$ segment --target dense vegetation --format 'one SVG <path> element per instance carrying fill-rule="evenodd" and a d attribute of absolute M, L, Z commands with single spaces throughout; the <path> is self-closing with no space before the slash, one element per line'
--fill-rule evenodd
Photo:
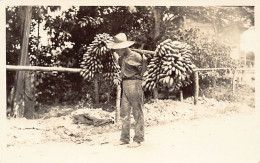
<path fill-rule="evenodd" d="M 88 48 L 98 34 L 106 33 L 112 36 L 120 32 L 124 32 L 128 35 L 130 40 L 136 41 L 135 48 L 155 51 L 159 44 L 168 39 L 189 44 L 191 47 L 191 60 L 198 68 L 221 67 L 234 67 L 239 64 L 229 57 L 231 48 L 228 44 L 221 42 L 217 39 L 217 34 L 227 27 L 234 25 L 241 27 L 249 27 L 254 25 L 254 7 L 184 7 L 175 6 L 167 7 L 162 6 L 150 7 L 110 6 L 96 6 L 72 7 L 65 10 L 59 7 L 49 7 L 37 6 L 33 7 L 31 30 L 29 49 L 30 64 L 40 66 L 59 66 L 64 67 L 79 68 L 87 51 Z M 80 74 L 60 73 L 52 73 L 40 72 L 35 75 L 34 85 L 36 88 L 35 92 L 36 102 L 43 104 L 51 104 L 58 103 L 75 104 L 82 100 L 92 102 L 94 94 L 93 90 L 94 80 L 85 80 Z M 6 63 L 12 65 L 17 65 L 19 60 L 22 34 L 23 7 L 19 6 L 8 6 L 6 9 L 6 44 L 7 58 Z M 199 29 L 183 29 L 183 17 L 189 17 L 201 23 L 211 23 L 215 31 L 215 36 L 202 35 Z M 99 87 L 99 96 L 101 102 L 114 101 L 115 95 L 115 85 L 104 81 L 101 74 L 97 76 Z M 7 95 L 9 96 L 15 82 L 15 72 L 7 71 Z M 216 71 L 215 74 L 205 73 L 201 75 L 207 85 L 216 79 Z M 40 37 L 46 33 L 49 38 L 48 42 L 44 43 Z M 220 77 L 224 72 L 217 72 Z M 44 31 L 39 28 L 44 25 Z M 181 81 L 186 81 L 184 77 Z M 152 93 L 148 92 L 148 96 Z"/>

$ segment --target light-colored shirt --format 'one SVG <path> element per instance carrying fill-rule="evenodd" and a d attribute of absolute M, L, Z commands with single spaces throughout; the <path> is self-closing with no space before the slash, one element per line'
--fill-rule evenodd
<path fill-rule="evenodd" d="M 143 61 L 144 61 L 142 56 L 139 53 L 131 51 L 131 53 L 125 56 L 119 58 L 119 64 L 121 68 L 121 75 L 122 79 L 142 79 L 142 75 Z"/>

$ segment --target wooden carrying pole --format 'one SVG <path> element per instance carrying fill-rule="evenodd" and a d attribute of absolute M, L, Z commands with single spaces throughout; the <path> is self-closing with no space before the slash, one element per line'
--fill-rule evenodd
<path fill-rule="evenodd" d="M 155 55 L 155 51 L 146 50 L 136 49 L 131 49 L 137 52 L 150 54 L 153 55 Z"/>
<path fill-rule="evenodd" d="M 79 73 L 81 70 L 81 68 L 73 68 L 55 67 L 49 67 L 31 66 L 26 66 L 22 65 L 18 66 L 12 65 L 6 65 L 6 69 L 8 70 L 15 71 L 22 71 L 20 72 L 27 71 L 37 71 L 54 72 L 64 72 L 75 73 Z M 117 96 L 116 107 L 116 111 L 115 120 L 117 121 L 119 120 L 120 104 L 121 86 L 117 87 Z M 153 55 L 156 53 L 153 51 L 137 49 L 132 49 L 138 52 L 144 53 L 147 54 Z M 97 85 L 97 80 L 95 80 L 95 84 Z M 96 99 L 95 101 L 100 101 Z M 96 95 L 95 97 L 97 97 Z"/>
<path fill-rule="evenodd" d="M 121 86 L 119 85 L 117 86 L 117 90 L 116 105 L 116 111 L 115 115 L 116 113 L 115 117 L 115 121 L 118 122 L 119 122 L 120 116 L 120 108 L 121 94 Z"/>

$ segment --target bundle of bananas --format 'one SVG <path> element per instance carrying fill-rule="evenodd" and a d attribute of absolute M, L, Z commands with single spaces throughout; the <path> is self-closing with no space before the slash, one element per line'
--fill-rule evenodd
<path fill-rule="evenodd" d="M 94 41 L 87 47 L 87 51 L 83 56 L 83 61 L 81 64 L 82 69 L 80 73 L 83 77 L 85 79 L 89 80 L 93 79 L 94 75 L 99 73 L 103 73 L 106 80 L 112 83 L 117 85 L 120 81 L 120 75 L 119 77 L 120 71 L 120 69 L 118 65 L 117 66 L 113 59 L 111 51 L 107 47 L 107 43 L 111 42 L 113 39 L 109 34 L 105 33 L 101 34 L 97 34 L 94 38 Z"/>
<path fill-rule="evenodd" d="M 103 75 L 105 79 L 106 80 L 111 84 L 119 85 L 121 81 L 120 77 L 120 73 L 121 73 L 120 67 L 119 65 L 115 63 L 114 59 L 113 59 L 111 51 L 107 54 L 109 55 L 104 56 L 103 60 L 102 58 L 103 68 Z"/>
<path fill-rule="evenodd" d="M 159 82 L 163 87 L 174 88 L 178 89 L 181 87 L 191 83 L 190 76 L 196 66 L 191 62 L 191 57 L 192 53 L 188 44 L 177 41 L 172 41 L 171 39 L 167 39 L 159 44 L 156 49 L 154 58 L 152 58 L 148 65 L 147 70 L 145 74 L 146 79 L 144 83 L 144 88 L 148 90 L 152 90 L 156 87 Z"/>
<path fill-rule="evenodd" d="M 152 90 L 156 88 L 158 80 L 161 78 L 166 76 L 166 75 L 162 73 L 162 70 L 160 65 L 163 63 L 162 58 L 157 55 L 156 55 L 152 58 L 151 59 L 149 63 L 148 62 L 147 70 L 144 74 L 145 81 L 144 81 L 143 85 L 146 90 Z"/>

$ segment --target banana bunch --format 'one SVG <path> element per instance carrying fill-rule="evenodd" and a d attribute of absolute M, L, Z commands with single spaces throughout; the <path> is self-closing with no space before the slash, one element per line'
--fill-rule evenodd
<path fill-rule="evenodd" d="M 158 80 L 161 78 L 167 76 L 164 74 L 162 74 L 162 67 L 160 66 L 163 62 L 162 58 L 157 55 L 155 55 L 150 61 L 147 66 L 147 70 L 144 74 L 145 82 L 144 80 L 143 86 L 145 90 L 152 90 L 156 88 Z"/>
<path fill-rule="evenodd" d="M 115 84 L 113 85 L 119 85 L 121 83 L 120 74 L 121 73 L 120 66 L 114 61 L 112 56 L 112 52 L 110 52 L 110 54 L 104 57 L 103 61 L 102 59 L 103 66 L 104 64 L 103 71 L 103 75 L 106 81 L 108 81 L 111 85 Z"/>
<path fill-rule="evenodd" d="M 173 88 L 179 89 L 181 87 L 187 85 L 191 83 L 190 76 L 192 73 L 195 66 L 192 62 L 191 59 L 192 53 L 188 44 L 177 41 L 172 41 L 171 39 L 167 39 L 159 44 L 156 49 L 155 51 L 155 55 L 152 59 L 147 68 L 147 70 L 146 79 L 144 84 L 144 88 L 150 90 L 154 89 L 158 83 L 164 87 Z"/>
<path fill-rule="evenodd" d="M 84 61 L 81 63 L 81 67 L 82 69 L 80 73 L 80 75 L 82 75 L 84 79 L 86 79 L 91 80 L 94 76 L 96 73 L 100 72 L 100 71 L 102 68 L 103 67 L 101 63 L 100 58 L 99 60 L 96 56 L 92 55 L 89 55 L 84 57 Z"/>
<path fill-rule="evenodd" d="M 106 54 L 111 51 L 107 48 L 106 44 L 112 40 L 112 37 L 105 33 L 101 34 L 97 34 L 94 38 L 94 41 L 87 47 L 87 51 L 83 56 L 83 61 L 81 62 L 81 66 L 82 70 L 80 73 L 83 77 L 85 79 L 91 80 L 94 76 L 94 75 L 98 73 L 102 73 L 103 66 L 102 61 L 102 56 L 106 55 Z"/>
<path fill-rule="evenodd" d="M 99 57 L 101 58 L 105 55 L 111 50 L 107 48 L 107 43 L 111 42 L 112 40 L 113 42 L 113 36 L 112 38 L 109 34 L 105 33 L 102 33 L 104 34 L 98 34 L 94 37 L 94 41 L 89 45 L 88 50 L 89 51 L 94 54 L 95 54 Z"/>
<path fill-rule="evenodd" d="M 107 48 L 107 43 L 111 42 L 114 39 L 109 34 L 105 33 L 101 34 L 97 34 L 91 44 L 87 47 L 87 51 L 86 52 L 83 56 L 83 62 L 82 60 L 81 65 L 82 71 L 81 69 L 80 75 L 82 75 L 84 79 L 91 80 L 92 80 L 95 74 L 102 73 L 107 81 L 116 85 L 120 83 L 120 67 L 113 61 L 111 50 Z"/>

